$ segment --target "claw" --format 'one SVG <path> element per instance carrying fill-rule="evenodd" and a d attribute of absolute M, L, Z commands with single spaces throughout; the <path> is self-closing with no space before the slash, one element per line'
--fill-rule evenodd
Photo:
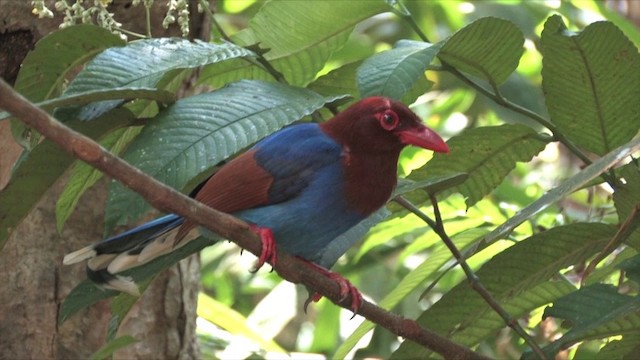
<path fill-rule="evenodd" d="M 255 266 L 251 271 L 253 273 L 257 272 L 265 263 L 269 263 L 273 266 L 271 271 L 273 271 L 273 267 L 276 263 L 276 246 L 275 239 L 271 230 L 272 229 L 259 227 L 255 225 L 250 225 L 250 229 L 261 237 L 262 249 Z"/>
<path fill-rule="evenodd" d="M 361 307 L 363 301 L 363 297 L 356 287 L 352 285 L 349 281 L 340 275 L 316 264 L 309 262 L 305 260 L 305 263 L 325 276 L 334 281 L 340 286 L 340 297 L 339 301 L 341 302 L 351 296 L 351 304 L 350 308 L 353 313 L 352 320 L 355 316 Z M 315 292 L 310 294 L 304 305 L 304 311 L 307 312 L 308 305 L 312 302 L 318 302 L 322 296 L 319 293 Z"/>
<path fill-rule="evenodd" d="M 308 305 L 312 302 L 318 302 L 322 297 L 323 296 L 316 292 L 312 292 L 314 293 L 310 293 L 308 298 L 305 301 L 303 308 L 303 309 L 306 315 L 307 313 Z"/>

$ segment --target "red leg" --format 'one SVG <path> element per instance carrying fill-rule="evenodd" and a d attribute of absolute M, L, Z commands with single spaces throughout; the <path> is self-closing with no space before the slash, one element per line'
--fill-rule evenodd
<path fill-rule="evenodd" d="M 262 250 L 260 255 L 254 268 L 250 272 L 256 272 L 263 266 L 265 262 L 270 263 L 272 266 L 276 264 L 276 246 L 275 239 L 271 230 L 272 229 L 259 227 L 255 225 L 250 225 L 250 229 L 258 235 L 260 236 L 262 245 Z"/>
<path fill-rule="evenodd" d="M 351 309 L 354 314 L 352 318 L 355 316 L 362 304 L 363 299 L 361 294 L 355 286 L 354 286 L 346 279 L 339 274 L 306 260 L 302 259 L 306 264 L 338 284 L 340 288 L 340 295 L 341 297 L 339 301 L 344 301 L 350 294 L 351 298 Z M 312 293 L 305 302 L 304 307 L 305 312 L 307 311 L 307 307 L 312 301 L 316 302 L 320 300 L 322 296 L 317 293 Z"/>

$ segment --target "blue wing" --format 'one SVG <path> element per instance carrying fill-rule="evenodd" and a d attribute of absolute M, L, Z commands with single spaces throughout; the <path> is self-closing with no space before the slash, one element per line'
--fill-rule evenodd
<path fill-rule="evenodd" d="M 254 158 L 259 166 L 271 175 L 272 182 L 268 192 L 268 203 L 262 206 L 235 212 L 234 215 L 262 227 L 267 227 L 272 230 L 278 246 L 293 255 L 302 257 L 329 268 L 341 254 L 337 254 L 328 258 L 322 257 L 330 242 L 362 220 L 365 217 L 349 208 L 344 195 L 344 181 L 342 159 L 343 148 L 328 136 L 315 124 L 305 124 L 288 128 L 257 144 L 254 149 Z"/>

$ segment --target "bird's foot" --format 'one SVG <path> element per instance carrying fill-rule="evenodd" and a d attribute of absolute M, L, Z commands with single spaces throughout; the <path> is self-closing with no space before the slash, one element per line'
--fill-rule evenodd
<path fill-rule="evenodd" d="M 255 273 L 266 263 L 272 264 L 272 272 L 276 262 L 276 245 L 274 236 L 271 229 L 267 228 L 260 227 L 255 225 L 250 225 L 250 229 L 258 235 L 260 236 L 262 247 L 261 253 L 257 261 L 255 267 L 250 271 Z"/>
<path fill-rule="evenodd" d="M 305 263 L 314 269 L 338 284 L 340 288 L 340 296 L 339 303 L 351 296 L 351 304 L 350 308 L 353 312 L 352 319 L 357 314 L 363 302 L 363 298 L 359 290 L 346 279 L 339 274 L 318 265 L 305 260 Z M 310 294 L 304 305 L 304 311 L 307 312 L 308 305 L 312 302 L 317 302 L 323 297 L 319 293 L 315 292 Z"/>

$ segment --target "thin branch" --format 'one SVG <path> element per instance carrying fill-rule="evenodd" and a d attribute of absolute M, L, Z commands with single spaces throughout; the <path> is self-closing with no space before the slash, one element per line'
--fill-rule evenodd
<path fill-rule="evenodd" d="M 139 194 L 155 208 L 191 219 L 200 225 L 223 236 L 256 255 L 260 255 L 261 243 L 257 235 L 250 230 L 248 224 L 230 215 L 222 213 L 206 206 L 188 197 L 150 177 L 109 152 L 94 141 L 83 135 L 72 130 L 26 100 L 0 79 L 0 106 L 77 158 L 100 170 Z M 448 358 L 463 359 L 484 359 L 486 358 L 433 332 L 423 328 L 416 322 L 391 313 L 364 300 L 358 314 L 398 335 L 416 342 Z M 333 281 L 313 270 L 297 258 L 278 252 L 278 262 L 273 266 L 281 277 L 293 283 L 300 283 L 313 289 L 342 307 L 349 309 L 351 304 L 351 296 L 341 302 L 339 286 Z"/>
<path fill-rule="evenodd" d="M 546 359 L 546 356 L 537 344 L 512 316 L 497 302 L 484 286 L 473 270 L 469 266 L 464 257 L 456 246 L 446 232 L 439 208 L 437 200 L 434 194 L 428 193 L 434 209 L 435 221 L 428 216 L 408 200 L 401 196 L 396 197 L 394 200 L 399 204 L 417 216 L 428 224 L 441 239 L 451 252 L 462 268 L 471 286 L 485 301 L 504 321 L 511 328 L 524 340 L 540 359 Z"/>

